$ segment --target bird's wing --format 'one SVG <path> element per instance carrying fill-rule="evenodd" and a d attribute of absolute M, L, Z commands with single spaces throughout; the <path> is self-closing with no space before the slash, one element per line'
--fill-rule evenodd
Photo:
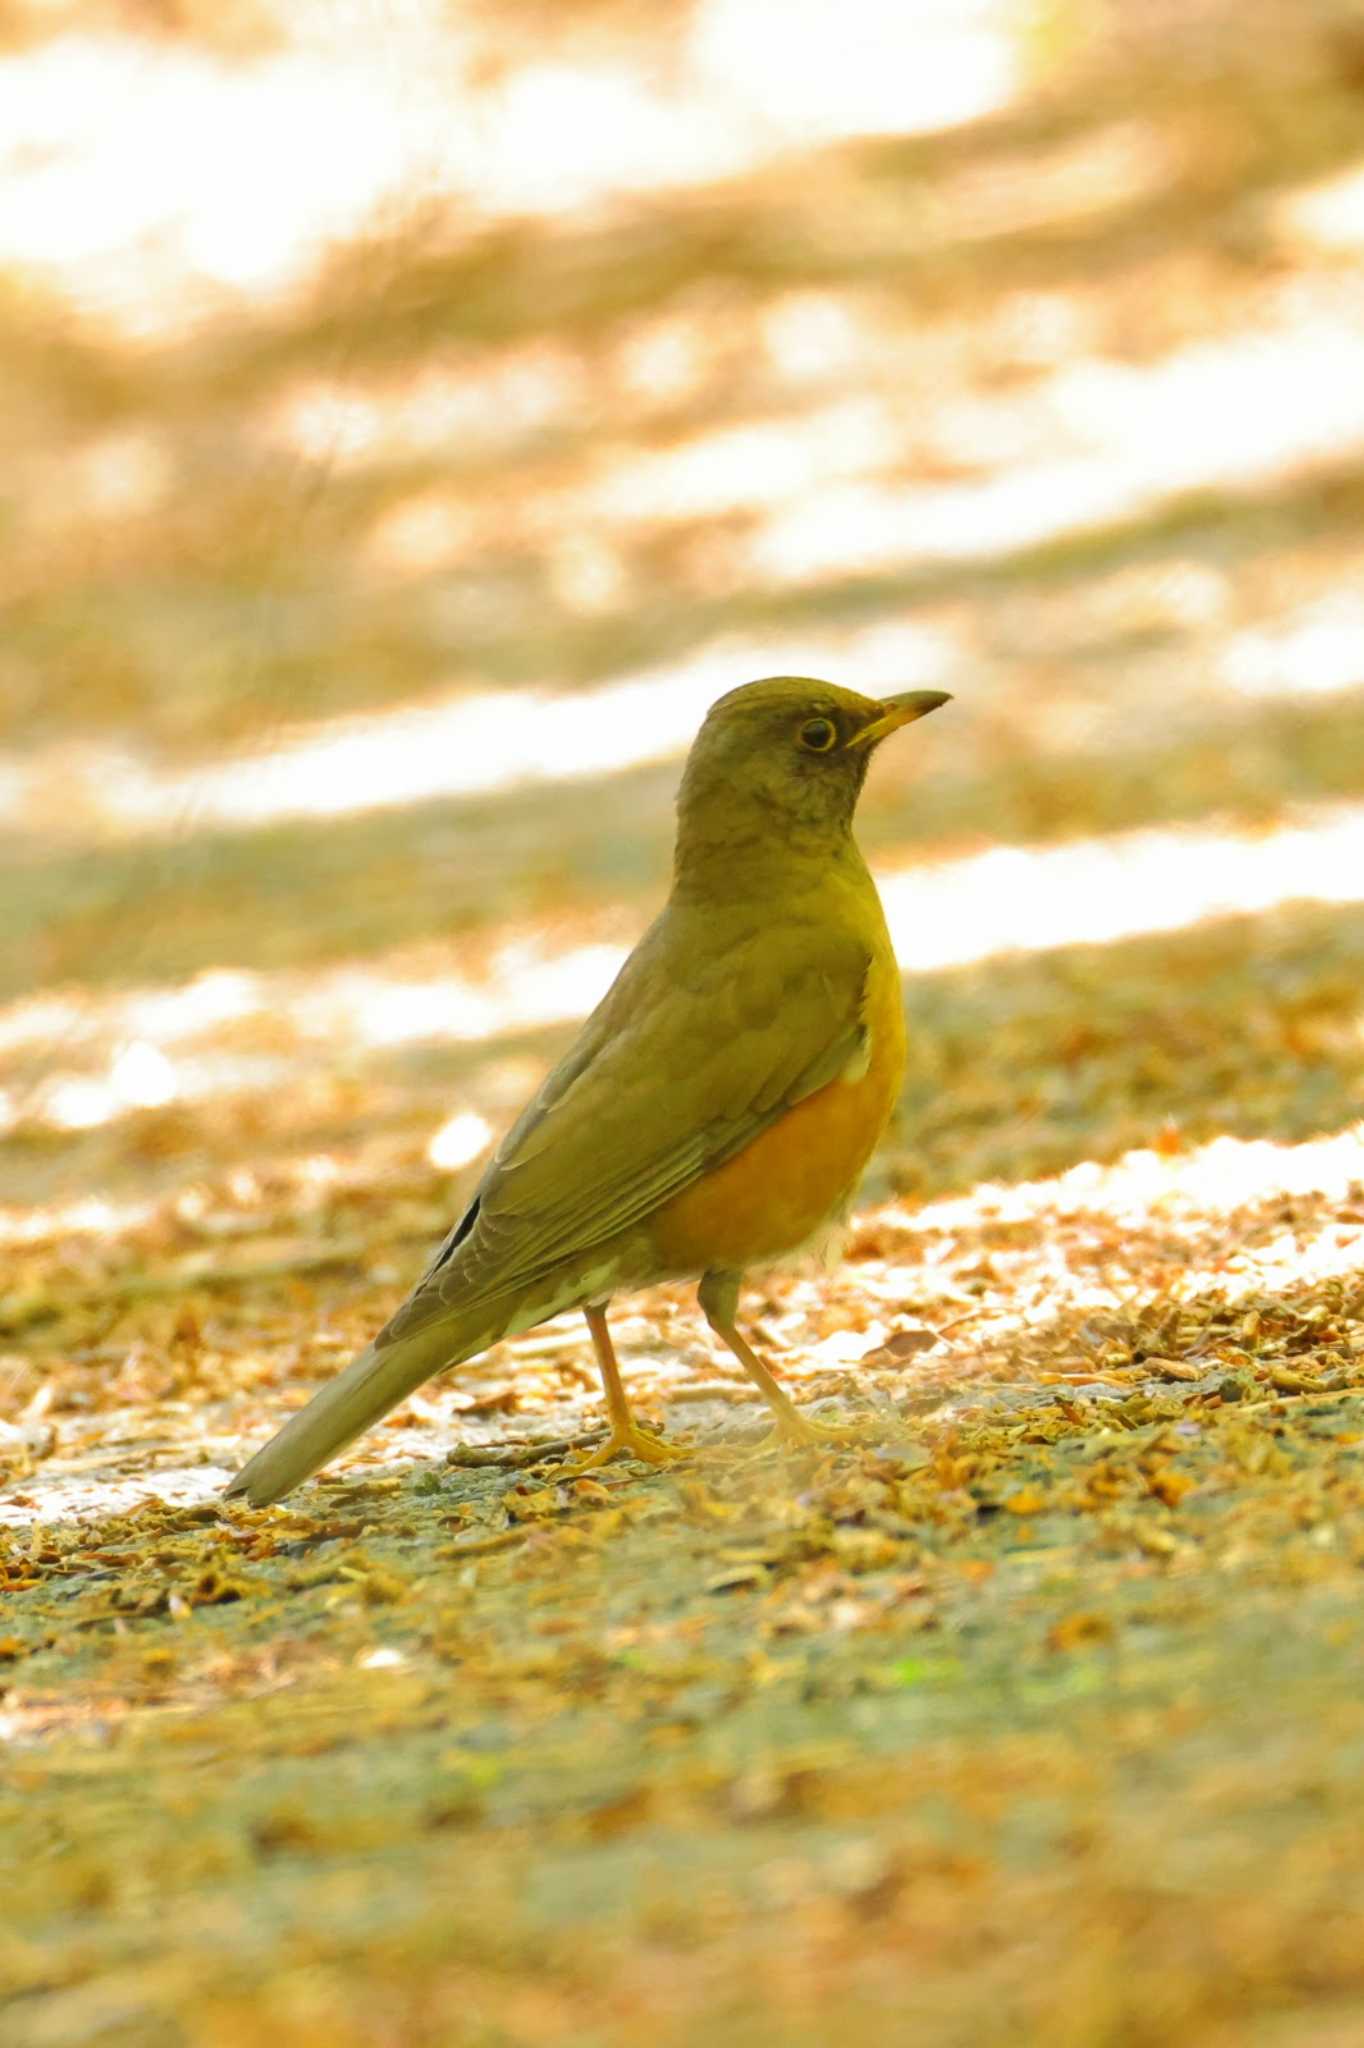
<path fill-rule="evenodd" d="M 697 946 L 672 912 L 665 912 L 498 1151 L 466 1213 L 379 1342 L 411 1335 L 471 1295 L 518 1295 L 568 1259 L 589 1253 L 745 1146 L 785 1110 L 836 1077 L 860 1051 L 870 950 L 865 938 L 811 921 L 743 922 Z"/>
<path fill-rule="evenodd" d="M 793 918 L 774 928 L 733 915 L 695 944 L 683 921 L 666 911 L 499 1150 L 467 1211 L 415 1291 L 368 1348 L 253 1458 L 227 1489 L 260 1505 L 278 1499 L 430 1376 L 487 1345 L 521 1304 L 555 1299 L 535 1292 L 557 1268 L 557 1278 L 709 1168 L 732 1156 L 787 1108 L 837 1076 L 866 1044 L 863 1011 L 870 951 L 865 939 Z"/>

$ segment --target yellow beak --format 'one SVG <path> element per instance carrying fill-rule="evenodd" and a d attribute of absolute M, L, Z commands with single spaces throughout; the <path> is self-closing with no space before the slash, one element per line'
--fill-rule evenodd
<path fill-rule="evenodd" d="M 847 747 L 853 749 L 874 746 L 892 732 L 930 713 L 950 701 L 950 693 L 921 689 L 881 700 L 879 705 L 880 715 L 848 740 Z"/>

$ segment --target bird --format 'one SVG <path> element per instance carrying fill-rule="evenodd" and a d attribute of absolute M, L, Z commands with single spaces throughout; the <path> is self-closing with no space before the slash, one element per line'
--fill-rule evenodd
<path fill-rule="evenodd" d="M 666 903 L 564 1055 L 506 1135 L 419 1282 L 369 1345 L 244 1465 L 225 1490 L 259 1508 L 280 1500 L 427 1380 L 570 1308 L 584 1312 L 605 1395 L 609 1432 L 578 1471 L 626 1454 L 659 1466 L 687 1453 L 635 1421 L 622 1381 L 605 1312 L 613 1295 L 668 1280 L 697 1280 L 699 1308 L 771 1408 L 778 1440 L 803 1443 L 834 1431 L 803 1416 L 736 1323 L 742 1278 L 825 1240 L 840 1225 L 898 1098 L 907 1047 L 902 988 L 882 905 L 851 828 L 870 758 L 887 737 L 950 701 L 946 692 L 920 689 L 876 699 L 812 677 L 773 676 L 734 688 L 711 705 L 689 753 L 679 787 L 672 884 Z"/>

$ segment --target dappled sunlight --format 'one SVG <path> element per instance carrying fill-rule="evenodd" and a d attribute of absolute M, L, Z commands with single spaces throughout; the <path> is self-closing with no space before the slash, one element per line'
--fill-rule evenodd
<path fill-rule="evenodd" d="M 899 958 L 907 971 L 930 971 L 1007 954 L 1076 945 L 1103 945 L 1147 934 L 1186 931 L 1214 918 L 1258 913 L 1296 902 L 1353 903 L 1364 901 L 1364 805 L 1324 806 L 1309 819 L 1248 832 L 1208 828 L 1150 830 L 1047 848 L 997 847 L 972 858 L 882 877 L 882 894 Z"/>
<path fill-rule="evenodd" d="M 1181 152 L 1176 142 L 1142 123 L 1124 119 L 1051 145 L 1035 141 L 1027 151 L 949 173 L 935 191 L 934 213 L 951 239 L 963 232 L 955 223 L 964 219 L 967 239 L 989 240 L 1135 210 L 1169 188 L 1178 178 Z M 934 233 L 935 221 L 930 214 L 928 233 Z"/>
<path fill-rule="evenodd" d="M 903 632 L 948 570 L 972 611 L 930 680 L 960 686 L 984 642 L 1009 661 L 1015 610 L 993 579 L 1034 547 L 1082 543 L 1112 521 L 1160 521 L 1191 492 L 1303 490 L 1364 451 L 1357 364 L 1364 328 L 1357 279 L 1306 251 L 1262 267 L 1159 246 L 1164 208 L 1213 205 L 1236 157 L 1221 130 L 1095 84 L 1083 118 L 1034 123 L 1034 88 L 1050 80 L 1062 102 L 1097 25 L 1000 5 L 782 9 L 779 33 L 766 0 L 710 0 L 649 30 L 534 34 L 415 2 L 349 11 L 344 39 L 326 10 L 266 10 L 271 34 L 230 59 L 185 37 L 63 35 L 0 54 L 0 259 L 59 294 L 34 336 L 58 376 L 97 381 L 100 343 L 124 326 L 158 345 L 126 359 L 108 396 L 116 424 L 16 385 L 10 578 L 33 585 L 5 660 L 25 718 L 17 814 L 50 832 L 166 830 L 162 822 L 320 816 L 553 777 L 535 749 L 540 710 L 585 685 L 592 718 L 548 748 L 572 775 L 676 753 L 704 693 L 688 676 L 835 667 L 858 684 L 921 680 L 856 669 L 867 607 Z M 1218 622 L 1167 610 L 1202 672 L 1192 688 L 1264 698 L 1278 674 L 1350 663 L 1348 621 L 1280 649 L 1247 584 L 1203 560 L 1203 588 L 1223 577 Z M 430 700 L 454 682 L 495 702 L 528 681 L 525 761 Z M 620 676 L 649 682 L 661 711 L 657 735 L 637 721 L 587 745 Z M 1336 189 L 1314 157 L 1298 190 L 1225 205 L 1281 248 L 1280 208 Z M 1085 255 L 1110 217 L 1152 223 L 1110 273 Z M 163 114 L 178 168 L 171 186 L 122 143 L 130 126 L 158 135 Z M 901 163 L 896 140 L 962 122 L 979 124 Z M 335 711 L 388 708 L 400 726 L 324 730 Z M 85 722 L 109 741 L 64 752 L 49 736 Z M 183 321 L 204 338 L 163 356 Z M 229 757 L 186 771 L 196 743 Z"/>
<path fill-rule="evenodd" d="M 133 430 L 98 435 L 77 452 L 67 451 L 59 460 L 31 465 L 25 497 L 25 515 L 38 539 L 51 540 L 77 531 L 95 531 L 122 521 L 149 520 L 167 505 L 175 484 L 174 462 L 165 443 L 152 432 Z"/>
<path fill-rule="evenodd" d="M 0 259 L 64 290 L 76 305 L 138 337 L 179 329 L 190 314 L 220 311 L 228 294 L 274 295 L 300 281 L 330 239 L 359 229 L 386 194 L 402 187 L 426 162 L 435 106 L 417 90 L 406 124 L 387 118 L 382 82 L 353 60 L 289 54 L 232 66 L 189 50 L 118 37 L 76 36 L 0 59 L 0 127 L 6 139 L 9 202 L 0 214 Z M 176 160 L 176 178 L 166 180 L 162 152 L 128 147 L 135 133 L 155 132 Z"/>
<path fill-rule="evenodd" d="M 43 1087 L 41 1099 L 46 1120 L 61 1129 L 76 1130 L 94 1127 L 127 1110 L 162 1107 L 186 1093 L 195 1094 L 194 1077 L 183 1069 L 177 1069 L 159 1047 L 140 1039 L 125 1044 L 113 1059 L 106 1082 L 77 1076 L 53 1076 Z"/>
<path fill-rule="evenodd" d="M 884 401 L 849 397 L 793 417 L 724 430 L 609 472 L 588 492 L 584 510 L 610 522 L 632 523 L 644 519 L 697 519 L 744 508 L 784 504 L 794 496 L 879 467 L 895 452 L 894 424 Z"/>
<path fill-rule="evenodd" d="M 447 706 L 394 713 L 280 747 L 262 760 L 198 771 L 170 782 L 151 778 L 143 818 L 163 826 L 187 802 L 206 823 L 240 825 L 296 816 L 324 816 L 444 795 L 466 795 L 528 782 L 604 773 L 675 754 L 689 738 L 714 693 L 720 662 L 718 656 L 694 665 L 691 674 L 610 686 L 586 697 L 533 691 L 459 698 Z"/>
<path fill-rule="evenodd" d="M 1351 1208 L 1340 1227 L 1353 1241 L 1355 1264 L 1364 1263 L 1364 1237 L 1358 1229 L 1364 1193 L 1364 1122 L 1325 1137 L 1295 1144 L 1221 1137 L 1186 1150 L 1177 1145 L 1164 1151 L 1144 1147 L 1106 1165 L 1088 1160 L 1045 1180 L 975 1188 L 969 1196 L 947 1198 L 889 1213 L 887 1226 L 912 1233 L 946 1233 L 987 1219 L 1005 1223 L 1094 1213 L 1138 1225 L 1177 1223 L 1180 1218 L 1224 1217 L 1277 1197 L 1315 1195 Z"/>
<path fill-rule="evenodd" d="M 1364 247 L 1364 166 L 1353 165 L 1320 183 L 1286 197 L 1277 207 L 1274 218 L 1276 227 L 1290 245 L 1351 259 Z"/>
<path fill-rule="evenodd" d="M 613 537 L 636 536 L 642 523 L 676 526 L 743 513 L 753 522 L 733 556 L 753 577 L 778 586 L 937 562 L 980 562 L 1153 511 L 1198 488 L 1259 489 L 1364 452 L 1364 403 L 1356 370 L 1364 338 L 1364 297 L 1350 285 L 1313 296 L 1294 290 L 1258 305 L 1256 328 L 1134 365 L 1071 348 L 1062 365 L 1008 392 L 946 397 L 929 406 L 905 384 L 906 349 L 923 344 L 863 313 L 858 330 L 858 392 L 758 421 L 704 431 L 640 453 L 597 456 L 585 481 L 547 484 L 542 519 Z M 445 501 L 440 544 L 432 548 L 429 500 L 385 511 L 369 541 L 370 560 L 396 574 L 425 573 L 506 542 L 505 513 L 496 503 L 479 513 L 456 492 Z M 321 421 L 334 420 L 333 443 L 343 464 L 364 448 L 399 451 L 430 400 L 413 391 L 386 402 L 360 394 L 308 401 Z M 567 423 L 575 400 L 571 369 L 562 364 L 528 373 L 530 401 Z M 462 445 L 519 434 L 518 404 L 479 406 L 476 370 L 459 408 L 483 414 Z M 923 468 L 946 471 L 951 481 L 922 480 Z"/>
<path fill-rule="evenodd" d="M 893 1291 L 909 1270 L 923 1298 L 962 1309 L 960 1345 L 1007 1347 L 1026 1331 L 1039 1330 L 1048 1341 L 1069 1315 L 1144 1306 L 1155 1267 L 1167 1303 L 1255 1303 L 1336 1282 L 1364 1280 L 1364 1123 L 1325 1137 L 1295 1144 L 1221 1137 L 1187 1150 L 1141 1148 L 1105 1165 L 1088 1160 L 1045 1180 L 979 1186 L 963 1195 L 881 1212 L 867 1228 L 889 1253 Z M 992 1285 L 984 1291 L 961 1288 L 984 1240 Z"/>
<path fill-rule="evenodd" d="M 946 687 L 963 694 L 955 718 L 986 718 L 999 685 L 973 639 L 969 620 L 957 613 L 790 637 L 724 638 L 691 658 L 572 693 L 529 686 L 516 691 L 467 691 L 401 709 L 291 730 L 285 725 L 249 753 L 190 767 L 172 765 L 134 746 L 64 743 L 0 757 L 0 785 L 9 819 L 43 841 L 180 837 L 186 829 L 254 829 L 292 820 L 348 817 L 400 806 L 604 777 L 681 757 L 712 701 L 735 682 L 764 672 L 821 673 L 872 695 L 910 687 Z M 1214 715 L 1224 702 L 1309 699 L 1364 687 L 1364 604 L 1349 590 L 1334 589 L 1282 614 L 1230 631 L 1225 579 L 1180 561 L 1111 578 L 1069 609 L 1068 630 L 1189 634 L 1197 643 L 1197 669 L 1159 688 L 1176 698 L 1181 724 L 1202 707 Z M 1026 736 L 1032 756 L 1107 745 L 1121 717 L 1143 721 L 1137 691 L 1118 679 L 1105 701 L 1052 701 L 1046 723 Z M 570 538 L 555 555 L 555 572 L 584 611 L 615 597 L 615 557 Z M 439 512 L 413 545 L 438 547 L 447 529 Z M 944 732 L 940 743 L 959 756 L 956 734 Z"/>
<path fill-rule="evenodd" d="M 406 1045 L 447 1041 L 472 1043 L 567 1022 L 586 1013 L 604 991 L 625 956 L 618 946 L 589 945 L 556 952 L 528 934 L 502 941 L 479 978 L 451 973 L 419 980 L 377 968 L 343 967 L 309 976 L 248 974 L 233 978 L 239 996 L 233 1022 L 265 1024 L 277 1049 L 252 1053 L 212 1051 L 222 1012 L 216 1000 L 218 977 L 209 975 L 179 991 L 173 1003 L 155 991 L 17 1007 L 0 1019 L 8 1051 L 31 1054 L 53 1046 L 92 1061 L 109 1047 L 107 1072 L 93 1076 L 50 1067 L 21 1101 L 17 1089 L 8 1109 L 11 1123 L 30 1116 L 69 1129 L 84 1129 L 144 1106 L 148 1079 L 166 1090 L 163 1101 L 278 1087 L 306 1049 L 393 1051 Z"/>
<path fill-rule="evenodd" d="M 694 16 L 689 32 L 690 54 L 699 74 L 723 100 L 727 117 L 759 109 L 770 136 L 828 139 L 870 132 L 917 132 L 976 118 L 1007 103 L 1022 82 L 1018 14 L 999 0 L 920 0 L 912 9 L 886 9 L 876 0 L 851 0 L 833 16 L 816 0 L 706 0 Z"/>
<path fill-rule="evenodd" d="M 575 351 L 542 343 L 504 352 L 490 364 L 470 363 L 455 369 L 430 369 L 385 383 L 309 376 L 287 386 L 266 410 L 257 425 L 261 443 L 322 466 L 335 477 L 373 465 L 398 464 L 445 455 L 465 462 L 482 451 L 547 428 L 587 401 L 585 367 Z"/>
<path fill-rule="evenodd" d="M 14 1247 L 46 1244 L 72 1237 L 90 1237 L 105 1243 L 115 1243 L 120 1236 L 146 1225 L 156 1214 L 156 1204 L 151 1200 L 115 1202 L 103 1197 L 91 1196 L 58 1205 L 35 1205 L 20 1210 L 0 1209 L 0 1243 Z"/>
<path fill-rule="evenodd" d="M 1364 592 L 1346 588 L 1308 602 L 1275 624 L 1247 629 L 1232 636 L 1221 651 L 1220 672 L 1234 692 L 1252 698 L 1316 697 L 1359 687 L 1364 681 Z"/>
<path fill-rule="evenodd" d="M 899 14 L 866 0 L 839 9 L 772 7 L 767 0 L 703 0 L 678 36 L 664 23 L 656 43 L 570 56 L 524 51 L 509 63 L 477 16 L 461 22 L 434 2 L 397 11 L 383 4 L 348 8 L 343 34 L 330 19 L 273 10 L 284 47 L 230 60 L 170 39 L 75 33 L 0 56 L 0 264 L 39 279 L 131 339 L 164 335 L 248 301 L 274 303 L 304 285 L 334 244 L 437 200 L 452 210 L 452 234 L 497 214 L 558 216 L 630 194 L 731 177 L 795 147 L 872 132 L 943 128 L 1004 106 L 1021 83 L 1014 10 L 1002 0 L 923 4 Z M 871 61 L 848 65 L 850 39 Z M 130 146 L 135 137 L 156 137 L 156 148 Z"/>
<path fill-rule="evenodd" d="M 462 693 L 445 701 L 275 736 L 273 746 L 192 769 L 169 768 L 123 748 L 63 747 L 0 761 L 12 816 L 57 836 L 102 829 L 124 834 L 181 834 L 186 827 L 256 827 L 292 818 L 327 818 L 442 797 L 469 796 L 531 784 L 603 775 L 682 755 L 714 698 L 765 662 L 769 673 L 811 656 L 811 642 L 768 637 L 743 644 L 726 641 L 684 662 L 588 690 Z M 940 682 L 955 671 L 963 658 L 946 632 L 918 625 L 879 626 L 825 637 L 826 664 L 870 692 Z"/>
<path fill-rule="evenodd" d="M 575 1021 L 600 998 L 625 958 L 626 947 L 606 942 L 556 945 L 550 933 L 507 929 L 486 952 L 480 972 L 421 974 L 400 965 L 345 965 L 309 973 L 214 972 L 177 989 L 46 997 L 0 1010 L 0 1052 L 12 1062 L 6 1121 L 84 1130 L 138 1109 L 282 1085 L 296 1062 L 445 1042 L 476 1043 Z M 927 974 L 1025 954 L 1193 931 L 1201 925 L 1302 904 L 1352 905 L 1364 901 L 1364 805 L 1323 805 L 1291 822 L 1248 830 L 1201 828 L 1148 830 L 1046 847 L 1000 846 L 966 857 L 880 871 L 878 880 L 898 958 L 906 974 Z M 255 1021 L 269 1041 L 258 1048 L 214 1049 L 214 1036 L 227 1025 L 239 1033 Z M 21 1071 L 46 1052 L 46 1071 L 26 1085 Z"/>
<path fill-rule="evenodd" d="M 1364 1274 L 1364 1124 L 1300 1144 L 1218 1138 L 1186 1150 L 1141 1148 L 1102 1166 L 1088 1160 L 1057 1176 L 1016 1184 L 984 1182 L 959 1195 L 914 1206 L 894 1202 L 861 1210 L 848 1264 L 830 1270 L 807 1261 L 760 1279 L 762 1331 L 791 1387 L 815 1393 L 856 1387 L 885 1423 L 901 1400 L 928 1414 L 978 1413 L 999 1397 L 1072 1384 L 1112 1400 L 1146 1379 L 1209 1382 L 1247 1362 L 1262 1322 L 1283 1317 L 1334 1332 L 1329 1303 Z M 332 1255 L 359 1258 L 342 1218 L 374 1181 L 386 1190 L 393 1167 L 316 1157 L 274 1164 L 263 1179 L 241 1169 L 153 1204 L 93 1201 L 0 1216 L 0 1241 L 36 1256 L 66 1240 L 87 1243 L 86 1264 L 66 1273 L 59 1305 L 68 1314 L 118 1288 L 141 1241 L 155 1295 L 179 1272 L 183 1288 L 250 1275 L 250 1240 L 288 1251 L 278 1270 L 303 1272 Z M 481 1442 L 490 1411 L 537 1414 L 552 1432 L 579 1429 L 597 1407 L 581 1317 L 566 1313 L 421 1390 L 390 1423 L 385 1457 L 439 1457 L 452 1429 Z M 620 1300 L 612 1321 L 635 1398 L 671 1404 L 672 1422 L 714 1428 L 747 1393 L 707 1336 L 686 1289 L 664 1288 Z M 328 1366 L 363 1340 L 398 1278 L 394 1267 L 377 1262 L 368 1305 L 315 1333 Z M 408 1169 L 406 1265 L 427 1256 L 418 1218 L 433 1241 L 450 1219 L 442 1188 Z M 490 1135 L 477 1117 L 456 1116 L 431 1140 L 427 1163 L 441 1172 L 476 1155 Z M 157 1462 L 157 1484 L 176 1500 L 204 1498 L 203 1476 L 180 1463 L 185 1414 L 176 1414 Z M 1158 1345 L 1183 1312 L 1213 1320 L 1205 1344 L 1172 1359 Z M 83 1511 L 79 1487 L 57 1472 L 38 1509 L 42 1517 Z M 41 1290 L 0 1299 L 0 1315 L 57 1313 Z M 1287 1360 L 1269 1368 L 1289 1391 L 1311 1385 Z M 1337 1360 L 1364 1353 L 1364 1336 L 1335 1340 Z M 80 1420 L 64 1425 L 69 1439 L 89 1433 Z M 280 1238 L 280 1202 L 286 1203 L 290 1235 Z M 1156 1332 L 1131 1356 L 1136 1331 Z"/>
<path fill-rule="evenodd" d="M 1069 364 L 1020 398 L 984 400 L 1010 441 L 1009 415 L 1033 421 L 1035 441 L 1047 447 L 1046 458 L 1020 457 L 1004 472 L 950 484 L 886 482 L 880 471 L 893 467 L 893 442 L 883 448 L 881 463 L 860 482 L 844 484 L 769 517 L 746 546 L 752 572 L 785 583 L 927 561 L 967 561 L 1024 549 L 1157 508 L 1182 494 L 1211 485 L 1244 489 L 1364 451 L 1364 386 L 1357 372 L 1364 339 L 1364 293 L 1349 287 L 1299 311 L 1290 292 L 1282 306 L 1264 305 L 1255 332 L 1197 344 L 1162 360 L 1136 365 L 1090 359 Z M 979 415 L 970 429 L 975 450 L 984 446 Z"/>
<path fill-rule="evenodd" d="M 475 1112 L 464 1110 L 449 1118 L 431 1138 L 425 1151 L 428 1163 L 442 1171 L 458 1171 L 480 1157 L 491 1145 L 494 1135 L 492 1128 L 484 1118 Z"/>
<path fill-rule="evenodd" d="M 140 1040 L 123 1045 L 111 1059 L 107 1078 L 64 1072 L 59 1068 L 47 1075 L 28 1098 L 27 1109 L 14 1100 L 7 1105 L 10 1124 L 35 1118 L 60 1130 L 76 1132 L 93 1129 L 118 1117 L 175 1102 L 187 1104 L 215 1097 L 263 1092 L 290 1079 L 290 1063 L 277 1057 L 211 1053 L 171 1061 L 161 1049 Z"/>

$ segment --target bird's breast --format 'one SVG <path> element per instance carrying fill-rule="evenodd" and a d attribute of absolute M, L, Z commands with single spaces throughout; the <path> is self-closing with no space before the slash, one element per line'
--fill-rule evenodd
<path fill-rule="evenodd" d="M 873 959 L 864 992 L 862 1039 L 840 1075 L 781 1114 L 743 1149 L 659 1207 L 649 1226 L 663 1269 L 681 1275 L 719 1268 L 737 1269 L 775 1259 L 807 1243 L 848 1202 L 885 1128 L 899 1094 L 905 1059 L 904 1011 L 898 969 L 888 948 Z"/>

